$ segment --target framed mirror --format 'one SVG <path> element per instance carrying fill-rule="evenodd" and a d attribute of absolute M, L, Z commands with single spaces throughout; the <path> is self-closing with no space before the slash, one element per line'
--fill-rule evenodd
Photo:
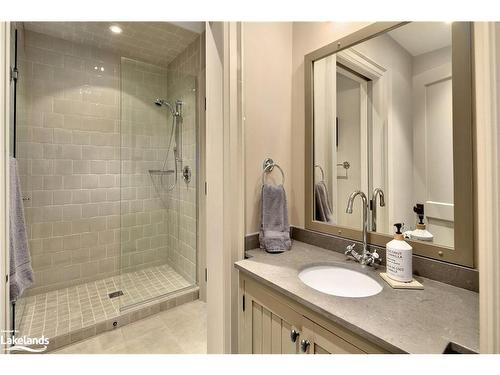
<path fill-rule="evenodd" d="M 406 22 L 402 23 L 376 23 L 305 56 L 306 162 L 306 228 L 358 240 L 362 237 L 362 203 L 355 201 L 352 213 L 345 213 L 349 194 L 357 190 L 364 192 L 369 200 L 368 243 L 383 246 L 392 238 L 394 223 L 403 223 L 406 240 L 412 245 L 415 254 L 473 267 L 473 190 L 471 24 L 463 22 Z"/>

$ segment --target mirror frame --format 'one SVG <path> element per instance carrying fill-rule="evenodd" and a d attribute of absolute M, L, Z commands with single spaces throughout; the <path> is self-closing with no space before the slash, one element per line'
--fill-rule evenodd
<path fill-rule="evenodd" d="M 452 27 L 452 60 L 453 150 L 454 216 L 454 248 L 421 241 L 407 240 L 413 248 L 413 254 L 474 268 L 474 214 L 473 135 L 473 112 L 472 91 L 473 87 L 472 66 L 472 22 L 453 22 Z M 313 186 L 314 182 L 314 141 L 313 85 L 313 63 L 318 60 L 404 25 L 409 22 L 377 22 L 347 36 L 305 55 L 304 59 L 305 81 L 305 228 L 311 230 L 339 236 L 358 241 L 362 241 L 362 231 L 354 228 L 331 225 L 313 220 L 314 210 Z M 385 247 L 386 243 L 392 239 L 392 235 L 368 231 L 367 240 L 369 244 Z"/>

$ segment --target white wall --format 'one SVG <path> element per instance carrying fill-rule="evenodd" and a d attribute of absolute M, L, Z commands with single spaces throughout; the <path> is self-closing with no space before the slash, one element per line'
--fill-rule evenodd
<path fill-rule="evenodd" d="M 245 209 L 246 221 L 245 230 L 246 234 L 258 232 L 260 223 L 260 202 L 262 170 L 262 163 L 265 158 L 270 157 L 281 166 L 285 174 L 285 189 L 289 198 L 291 194 L 293 172 L 292 167 L 291 101 L 292 71 L 292 23 L 284 22 L 261 23 L 245 22 L 243 26 L 243 78 L 245 149 L 245 172 L 246 204 Z M 269 181 L 281 182 L 281 174 L 276 170 L 269 177 Z"/>

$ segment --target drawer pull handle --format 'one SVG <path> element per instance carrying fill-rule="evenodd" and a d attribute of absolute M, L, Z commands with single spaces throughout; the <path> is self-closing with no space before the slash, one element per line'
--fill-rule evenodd
<path fill-rule="evenodd" d="M 297 339 L 300 335 L 300 333 L 294 329 L 292 329 L 290 333 L 290 337 L 291 341 L 295 343 L 297 340 Z"/>
<path fill-rule="evenodd" d="M 300 349 L 302 353 L 306 353 L 307 352 L 310 345 L 310 342 L 307 340 L 302 339 L 300 343 Z"/>

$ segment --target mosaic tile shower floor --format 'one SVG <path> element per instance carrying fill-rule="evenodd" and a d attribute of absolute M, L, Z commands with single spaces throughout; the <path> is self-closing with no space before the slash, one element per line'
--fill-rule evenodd
<path fill-rule="evenodd" d="M 120 307 L 128 306 L 177 291 L 192 285 L 172 268 L 168 265 L 161 265 L 79 285 L 36 295 L 20 299 L 16 305 L 17 336 L 26 335 L 32 337 L 37 337 L 43 334 L 48 338 L 66 334 L 118 316 L 120 311 Z M 109 294 L 121 290 L 123 295 L 110 299 Z"/>

